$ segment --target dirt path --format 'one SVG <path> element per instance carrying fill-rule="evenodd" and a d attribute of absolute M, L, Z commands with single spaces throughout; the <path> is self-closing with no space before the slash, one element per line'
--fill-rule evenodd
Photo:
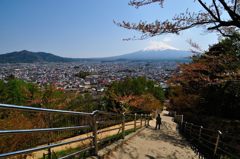
<path fill-rule="evenodd" d="M 198 157 L 190 147 L 186 141 L 180 136 L 176 130 L 176 124 L 172 121 L 172 117 L 162 116 L 162 121 L 161 130 L 154 130 L 155 121 L 150 121 L 150 127 L 143 130 L 139 134 L 132 138 L 120 147 L 114 151 L 108 156 L 105 158 L 114 159 L 197 159 Z"/>

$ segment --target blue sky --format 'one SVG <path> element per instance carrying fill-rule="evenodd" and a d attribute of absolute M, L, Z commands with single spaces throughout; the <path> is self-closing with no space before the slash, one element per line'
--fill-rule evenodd
<path fill-rule="evenodd" d="M 189 46 L 186 40 L 191 39 L 199 44 L 206 50 L 210 44 L 217 42 L 217 36 L 213 33 L 205 33 L 202 28 L 193 29 L 183 32 L 179 36 L 168 34 L 144 40 L 124 41 L 121 39 L 141 35 L 137 32 L 123 29 L 113 24 L 113 20 L 119 21 L 124 20 L 133 22 L 137 22 L 141 20 L 151 22 L 157 19 L 164 20 L 173 16 L 174 14 L 182 12 L 188 7 L 192 10 L 199 10 L 198 6 L 193 4 L 193 0 L 184 0 L 184 2 L 177 0 L 168 0 L 163 9 L 157 5 L 149 5 L 137 9 L 128 5 L 129 0 L 68 0 L 0 0 L 0 53 L 4 53 L 21 50 L 40 51 L 48 52 L 67 57 L 102 57 L 118 55 L 136 51 L 151 47 L 154 44 L 166 44 L 179 49 L 188 50 Z"/>

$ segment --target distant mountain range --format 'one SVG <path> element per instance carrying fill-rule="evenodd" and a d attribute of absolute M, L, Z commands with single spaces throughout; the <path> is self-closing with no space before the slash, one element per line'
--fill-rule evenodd
<path fill-rule="evenodd" d="M 75 59 L 61 57 L 59 56 L 54 55 L 49 53 L 41 52 L 33 52 L 25 50 L 21 50 L 23 51 L 19 51 L 3 54 L 0 55 L 0 63 L 24 63 L 47 62 L 70 62 L 74 60 Z"/>
<path fill-rule="evenodd" d="M 156 60 L 160 60 L 169 61 L 167 60 L 174 61 L 188 61 L 191 59 L 188 57 L 192 56 L 192 53 L 188 51 L 172 50 L 169 49 L 165 50 L 148 50 L 140 51 L 123 55 L 110 57 L 100 58 L 68 58 L 57 56 L 53 54 L 42 52 L 33 52 L 25 50 L 8 53 L 4 54 L 0 54 L 0 63 L 33 63 L 40 62 L 38 63 L 49 62 L 67 62 L 90 61 L 106 61 L 127 60 Z"/>
<path fill-rule="evenodd" d="M 192 57 L 192 52 L 188 51 L 174 50 L 166 49 L 168 50 L 147 50 L 139 51 L 132 53 L 122 55 L 118 56 L 110 57 L 104 59 L 115 60 L 121 60 L 119 59 L 128 60 L 167 60 L 165 61 L 169 60 L 173 61 L 190 60 L 191 55 Z"/>

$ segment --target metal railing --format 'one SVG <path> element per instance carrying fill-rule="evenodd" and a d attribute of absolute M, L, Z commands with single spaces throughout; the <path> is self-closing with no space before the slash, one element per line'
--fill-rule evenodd
<path fill-rule="evenodd" d="M 70 158 L 85 152 L 90 151 L 91 155 L 98 155 L 99 144 L 109 139 L 106 137 L 101 137 L 102 134 L 112 131 L 118 131 L 123 139 L 125 137 L 126 127 L 133 127 L 133 132 L 134 131 L 143 126 L 144 121 L 146 127 L 149 124 L 150 114 L 120 114 L 101 111 L 97 110 L 91 113 L 72 111 L 51 109 L 12 105 L 6 104 L 0 104 L 0 121 L 7 121 L 9 117 L 11 120 L 15 116 L 19 116 L 24 121 L 19 121 L 19 123 L 12 124 L 14 127 L 9 128 L 7 123 L 6 124 L 7 129 L 0 125 L 0 143 L 0 158 L 6 158 L 14 156 L 26 156 L 34 152 L 38 152 L 42 150 L 46 150 L 47 154 L 44 153 L 42 158 L 46 158 L 51 159 L 55 153 L 52 149 L 56 147 L 82 142 L 89 140 L 91 143 L 78 148 L 78 150 L 64 156 L 59 157 L 62 159 Z M 8 146 L 10 147 L 15 141 L 9 142 L 15 139 L 12 135 L 25 135 L 25 138 L 21 140 L 26 145 L 22 146 L 19 142 L 17 147 L 10 150 L 8 150 Z M 27 124 L 23 123 L 29 121 L 24 118 L 36 121 L 31 128 L 26 128 Z M 45 136 L 42 134 L 46 135 L 47 140 L 42 140 Z M 18 128 L 21 124 L 25 128 Z M 40 143 L 34 140 L 41 139 Z M 26 135 L 33 135 L 28 138 Z M 33 136 L 37 133 L 36 137 Z M 15 126 L 19 126 L 16 129 Z M 56 138 L 52 138 L 53 135 Z M 60 158 L 56 156 L 56 154 L 55 158 Z M 43 120 L 43 122 L 39 121 Z M 6 136 L 10 135 L 10 137 Z"/>
<path fill-rule="evenodd" d="M 203 126 L 194 124 L 183 120 L 184 115 L 174 115 L 174 120 L 178 125 L 179 130 L 182 135 L 188 140 L 197 151 L 200 154 L 198 155 L 202 155 L 206 158 L 214 159 L 227 158 L 236 159 L 240 159 L 240 138 L 238 138 L 226 133 L 223 133 L 219 130 L 215 130 L 204 128 Z"/>

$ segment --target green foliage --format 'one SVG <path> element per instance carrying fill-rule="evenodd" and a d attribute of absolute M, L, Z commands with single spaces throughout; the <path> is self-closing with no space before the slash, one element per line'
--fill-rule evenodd
<path fill-rule="evenodd" d="M 38 85 L 32 83 L 28 83 L 22 80 L 16 79 L 14 78 L 7 81 L 0 80 L 0 103 L 14 104 L 19 105 L 28 105 L 32 106 L 48 108 L 57 109 L 67 109 L 79 111 L 85 111 L 90 112 L 99 108 L 98 100 L 101 100 L 97 98 L 93 98 L 93 96 L 92 95 L 88 93 L 84 94 L 77 94 L 69 92 L 65 92 L 56 88 L 53 84 L 45 85 L 45 87 L 43 88 L 39 88 Z"/>
<path fill-rule="evenodd" d="M 156 83 L 150 80 L 148 80 L 144 77 L 140 77 L 136 78 L 128 78 L 122 81 L 114 82 L 110 87 L 108 91 L 108 93 L 113 93 L 118 96 L 133 95 L 140 95 L 149 93 L 151 94 L 158 99 L 162 101 L 164 100 L 164 93 L 163 89 L 159 86 L 156 85 Z"/>
<path fill-rule="evenodd" d="M 67 155 L 80 151 L 84 148 L 82 147 L 79 147 L 75 148 L 71 148 L 64 150 L 53 153 L 52 154 L 52 159 L 55 159 L 66 156 Z M 87 150 L 87 152 L 82 152 L 75 156 L 71 157 L 73 159 L 81 158 L 85 158 L 91 155 L 90 154 Z M 46 155 L 45 158 L 44 157 L 41 159 L 47 159 L 48 159 L 48 155 Z"/>
<path fill-rule="evenodd" d="M 46 85 L 44 89 L 42 97 L 42 102 L 40 103 L 42 103 L 44 107 L 51 108 L 56 108 L 58 104 L 65 100 L 63 91 L 57 89 L 54 85 L 50 84 L 51 85 Z"/>
<path fill-rule="evenodd" d="M 98 109 L 98 102 L 94 99 L 92 95 L 88 93 L 84 94 L 81 94 L 76 97 L 77 98 L 72 99 L 70 103 L 68 105 L 67 109 L 79 111 L 91 112 L 97 109 Z"/>
<path fill-rule="evenodd" d="M 109 145 L 110 145 L 116 141 L 122 139 L 122 132 L 117 134 L 116 134 L 106 137 L 103 142 L 100 143 L 99 146 L 100 149 L 104 148 Z M 130 129 L 125 130 L 125 134 L 124 135 L 126 136 L 131 134 L 135 132 L 134 128 Z M 141 128 L 137 127 L 136 130 L 138 130 Z"/>
<path fill-rule="evenodd" d="M 131 111 L 152 111 L 152 109 L 156 109 L 160 106 L 164 99 L 164 93 L 163 89 L 154 82 L 150 80 L 148 80 L 144 77 L 140 77 L 136 78 L 128 78 L 122 81 L 113 82 L 111 86 L 108 89 L 106 93 L 105 99 L 108 111 L 118 111 L 116 112 L 122 111 L 126 112 Z"/>
<path fill-rule="evenodd" d="M 5 82 L 1 80 L 0 83 L 0 102 L 2 103 L 15 104 L 19 105 L 26 104 L 30 101 L 28 100 L 33 100 L 35 97 L 35 93 L 36 95 L 39 90 L 39 89 L 36 85 L 27 83 L 21 80 L 15 79 L 10 79 L 9 81 Z"/>
<path fill-rule="evenodd" d="M 220 41 L 218 45 L 222 46 L 222 53 L 227 54 L 231 54 L 235 56 L 240 57 L 240 33 L 234 33 L 231 38 L 226 38 Z"/>
<path fill-rule="evenodd" d="M 0 101 L 3 102 L 6 98 L 6 89 L 5 84 L 1 79 L 0 82 Z"/>
<path fill-rule="evenodd" d="M 0 80 L 0 103 L 14 104 L 19 105 L 23 105 L 40 106 L 42 103 L 43 107 L 57 107 L 58 104 L 65 100 L 63 92 L 57 89 L 52 85 L 47 85 L 43 90 L 37 85 L 33 83 L 30 83 L 14 78 L 6 81 L 4 81 Z"/>
<path fill-rule="evenodd" d="M 39 87 L 35 84 L 32 83 L 28 83 L 27 86 L 27 88 L 30 94 L 30 99 L 32 100 L 37 98 L 40 92 L 40 91 Z"/>
<path fill-rule="evenodd" d="M 7 84 L 7 95 L 8 93 L 7 99 L 7 103 L 20 104 L 20 105 L 24 103 L 26 101 L 27 97 L 26 95 L 27 93 L 26 87 L 27 87 L 26 83 L 22 81 L 18 80 L 10 80 Z"/>

